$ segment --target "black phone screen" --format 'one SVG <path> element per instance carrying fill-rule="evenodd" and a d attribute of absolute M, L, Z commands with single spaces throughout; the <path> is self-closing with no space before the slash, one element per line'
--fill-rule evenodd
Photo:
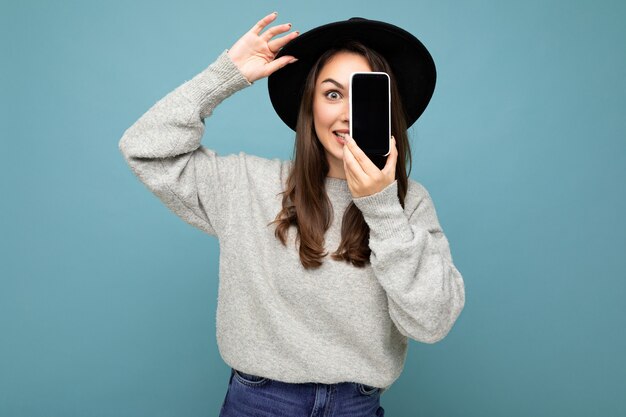
<path fill-rule="evenodd" d="M 366 154 L 383 155 L 389 153 L 390 123 L 390 112 L 389 79 L 386 73 L 359 73 L 353 75 L 351 86 L 351 118 L 352 136 L 359 146 Z"/>

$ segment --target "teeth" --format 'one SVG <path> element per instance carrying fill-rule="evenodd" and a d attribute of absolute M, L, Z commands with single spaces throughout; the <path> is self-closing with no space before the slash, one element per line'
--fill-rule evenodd
<path fill-rule="evenodd" d="M 335 131 L 334 133 L 338 136 L 345 139 L 345 134 L 341 133 Z"/>

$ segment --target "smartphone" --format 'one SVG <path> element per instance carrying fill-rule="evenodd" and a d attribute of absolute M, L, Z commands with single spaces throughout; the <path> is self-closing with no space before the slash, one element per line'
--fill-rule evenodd
<path fill-rule="evenodd" d="M 369 158 L 382 170 L 390 151 L 391 123 L 391 105 L 390 76 L 384 72 L 355 72 L 350 75 L 349 95 L 350 115 L 350 135 Z"/>

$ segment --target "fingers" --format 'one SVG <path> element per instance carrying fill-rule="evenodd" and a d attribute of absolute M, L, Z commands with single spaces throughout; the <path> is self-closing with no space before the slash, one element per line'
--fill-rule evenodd
<path fill-rule="evenodd" d="M 352 137 L 346 134 L 346 143 L 353 157 L 358 163 L 363 171 L 369 176 L 375 176 L 380 170 L 358 146 Z"/>
<path fill-rule="evenodd" d="M 359 184 L 362 182 L 359 177 L 364 177 L 365 175 L 360 166 L 352 154 L 347 146 L 343 146 L 343 160 L 344 170 L 349 187 L 355 184 Z"/>
<path fill-rule="evenodd" d="M 353 177 L 357 178 L 362 177 L 367 177 L 367 175 L 363 169 L 361 165 L 353 153 L 351 149 L 347 143 L 343 148 L 343 152 L 344 168 L 346 170 L 346 174 L 350 173 Z M 347 134 L 346 137 L 350 137 Z"/>
<path fill-rule="evenodd" d="M 262 39 L 266 40 L 264 41 L 269 41 L 274 37 L 279 34 L 286 32 L 291 29 L 291 23 L 287 23 L 275 26 L 274 26 L 268 29 L 261 35 L 260 35 Z"/>
<path fill-rule="evenodd" d="M 276 53 L 284 46 L 289 42 L 296 38 L 299 34 L 299 32 L 297 31 L 284 36 L 268 42 L 268 46 L 270 50 L 271 51 L 275 53 Z"/>
<path fill-rule="evenodd" d="M 354 140 L 347 135 L 345 136 L 349 139 L 343 148 L 343 162 L 346 178 L 353 197 L 360 197 L 374 194 L 379 192 L 390 184 L 395 180 L 395 173 L 397 157 L 397 151 L 394 137 L 390 137 L 390 151 L 385 166 L 381 172 L 369 159 L 365 154 L 367 161 L 376 169 L 376 173 L 372 174 L 364 171 L 363 165 L 359 158 L 358 154 L 363 152 L 356 145 L 352 146 L 349 143 Z"/>
<path fill-rule="evenodd" d="M 394 136 L 391 136 L 390 143 L 390 153 L 388 157 L 385 165 L 382 171 L 385 175 L 389 176 L 395 179 L 395 175 L 397 162 L 398 153 L 396 145 L 396 141 Z"/>
<path fill-rule="evenodd" d="M 280 38 L 271 40 L 276 36 L 290 30 L 292 26 L 291 22 L 271 27 L 262 34 L 259 33 L 277 18 L 277 13 L 273 12 L 259 21 L 250 31 L 261 38 L 261 39 L 267 43 L 267 46 L 271 52 L 275 54 L 285 45 L 299 35 L 299 32 L 293 32 Z"/>
<path fill-rule="evenodd" d="M 263 75 L 267 77 L 274 72 L 290 63 L 297 61 L 296 57 L 290 56 L 284 56 L 277 59 L 275 59 L 270 62 L 266 64 L 264 68 L 265 72 Z"/>
<path fill-rule="evenodd" d="M 259 35 L 262 30 L 277 17 L 277 12 L 274 12 L 266 16 L 259 21 L 252 27 L 250 31 L 257 35 Z"/>

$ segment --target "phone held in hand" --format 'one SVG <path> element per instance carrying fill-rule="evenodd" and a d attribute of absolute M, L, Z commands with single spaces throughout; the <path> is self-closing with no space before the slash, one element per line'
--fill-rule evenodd
<path fill-rule="evenodd" d="M 356 72 L 351 74 L 349 90 L 350 118 L 350 135 L 369 158 L 376 164 L 379 169 L 383 168 L 390 151 L 391 121 L 391 103 L 390 80 L 389 75 L 384 72 Z"/>

